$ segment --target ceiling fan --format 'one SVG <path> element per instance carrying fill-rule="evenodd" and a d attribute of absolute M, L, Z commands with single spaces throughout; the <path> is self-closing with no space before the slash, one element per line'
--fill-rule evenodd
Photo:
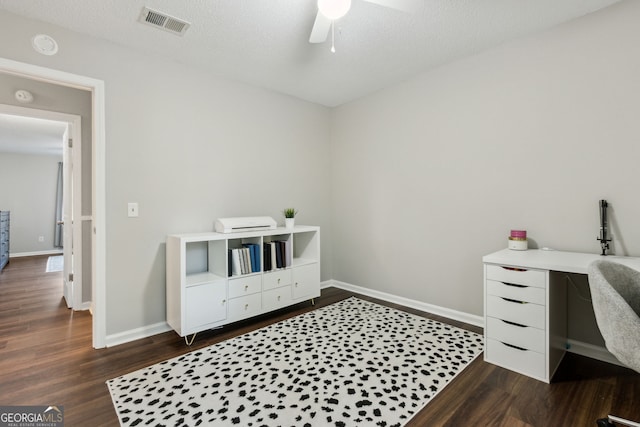
<path fill-rule="evenodd" d="M 310 43 L 324 43 L 326 40 L 331 29 L 333 40 L 333 25 L 336 20 L 344 16 L 350 9 L 352 0 L 318 0 L 318 10 L 309 40 Z M 386 7 L 406 12 L 414 12 L 418 7 L 421 0 L 362 0 L 364 1 Z M 336 52 L 332 42 L 331 52 Z"/>

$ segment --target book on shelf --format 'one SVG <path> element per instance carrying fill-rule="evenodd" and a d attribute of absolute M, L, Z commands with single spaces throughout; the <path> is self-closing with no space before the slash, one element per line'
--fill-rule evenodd
<path fill-rule="evenodd" d="M 252 272 L 251 266 L 251 262 L 250 253 L 248 248 L 242 248 L 241 250 L 243 254 L 244 258 L 244 273 L 242 274 L 248 274 Z"/>
<path fill-rule="evenodd" d="M 272 270 L 271 263 L 271 247 L 270 243 L 264 241 L 263 246 L 263 253 L 264 271 L 268 271 Z"/>
<path fill-rule="evenodd" d="M 247 243 L 242 245 L 242 250 L 245 255 L 245 273 L 251 273 L 253 270 L 253 260 L 251 251 L 250 246 L 249 247 Z"/>
<path fill-rule="evenodd" d="M 251 272 L 260 272 L 260 249 L 258 243 L 246 243 L 242 246 L 249 249 L 250 255 Z"/>
<path fill-rule="evenodd" d="M 275 246 L 276 248 L 275 242 L 269 242 L 269 244 L 271 248 L 271 258 L 272 270 L 274 270 L 277 268 L 276 255 L 276 251 Z"/>
<path fill-rule="evenodd" d="M 228 275 L 232 276 L 236 276 L 240 275 L 242 270 L 240 252 L 236 249 L 229 249 L 229 255 L 231 267 L 230 274 Z"/>
<path fill-rule="evenodd" d="M 252 244 L 253 255 L 255 260 L 255 267 L 254 272 L 260 272 L 261 270 L 261 265 L 260 248 L 259 244 Z"/>
<path fill-rule="evenodd" d="M 275 241 L 274 244 L 275 244 L 276 254 L 276 267 L 278 268 L 282 268 L 284 267 L 283 260 L 283 246 L 281 241 Z"/>
<path fill-rule="evenodd" d="M 240 274 L 246 274 L 246 261 L 245 252 L 243 249 L 239 248 L 237 249 L 233 249 L 239 253 L 240 263 Z"/>
<path fill-rule="evenodd" d="M 292 243 L 290 239 L 286 240 L 285 241 L 285 266 L 287 267 L 291 267 L 292 263 Z"/>

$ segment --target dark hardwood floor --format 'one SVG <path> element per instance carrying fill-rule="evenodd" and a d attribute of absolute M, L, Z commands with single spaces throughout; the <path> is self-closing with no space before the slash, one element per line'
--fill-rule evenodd
<path fill-rule="evenodd" d="M 46 257 L 12 258 L 0 277 L 0 405 L 64 405 L 66 426 L 115 426 L 118 422 L 105 381 L 111 378 L 190 351 L 213 344 L 301 313 L 339 301 L 352 295 L 442 321 L 480 333 L 480 328 L 333 288 L 324 289 L 314 308 L 306 303 L 199 335 L 190 348 L 173 331 L 111 348 L 96 350 L 91 347 L 91 316 L 89 312 L 74 312 L 66 308 L 62 296 L 62 273 L 45 273 Z M 479 357 L 406 425 L 409 426 L 595 426 L 595 420 L 610 413 L 640 421 L 640 374 L 627 369 L 571 354 L 567 354 L 552 384 L 545 384 L 486 363 Z"/>

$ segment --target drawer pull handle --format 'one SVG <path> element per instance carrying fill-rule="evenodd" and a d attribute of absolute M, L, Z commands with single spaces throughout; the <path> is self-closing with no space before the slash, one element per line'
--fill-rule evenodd
<path fill-rule="evenodd" d="M 280 284 L 281 279 L 279 278 L 278 277 L 277 283 Z"/>
<path fill-rule="evenodd" d="M 244 288 L 246 292 L 248 289 L 248 285 L 244 285 L 246 286 Z"/>
<path fill-rule="evenodd" d="M 279 295 L 278 294 L 277 301 L 280 301 L 281 300 L 281 296 Z"/>
<path fill-rule="evenodd" d="M 520 272 L 524 272 L 529 271 L 526 269 L 513 267 L 509 267 L 501 266 L 502 268 L 506 270 Z"/>
<path fill-rule="evenodd" d="M 517 284 L 504 282 L 500 282 L 507 286 L 515 287 L 520 288 L 526 288 L 529 286 Z"/>
<path fill-rule="evenodd" d="M 524 348 L 510 344 L 502 342 L 500 342 L 504 345 L 511 348 L 522 351 L 529 351 L 525 348 Z"/>
<path fill-rule="evenodd" d="M 517 300 L 503 297 L 500 298 L 508 302 L 520 304 L 527 304 L 527 302 Z"/>
<path fill-rule="evenodd" d="M 249 307 L 249 305 L 247 304 L 245 304 L 245 308 L 244 306 L 245 312 Z"/>
<path fill-rule="evenodd" d="M 519 327 L 524 328 L 525 328 L 528 326 L 514 322 L 509 321 L 501 319 L 499 319 L 503 322 L 510 325 Z"/>

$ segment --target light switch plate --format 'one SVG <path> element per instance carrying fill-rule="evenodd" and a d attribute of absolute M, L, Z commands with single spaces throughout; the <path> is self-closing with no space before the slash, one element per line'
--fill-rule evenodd
<path fill-rule="evenodd" d="M 138 203 L 134 202 L 130 202 L 129 204 L 128 202 L 128 217 L 138 217 L 139 213 L 138 208 Z"/>

